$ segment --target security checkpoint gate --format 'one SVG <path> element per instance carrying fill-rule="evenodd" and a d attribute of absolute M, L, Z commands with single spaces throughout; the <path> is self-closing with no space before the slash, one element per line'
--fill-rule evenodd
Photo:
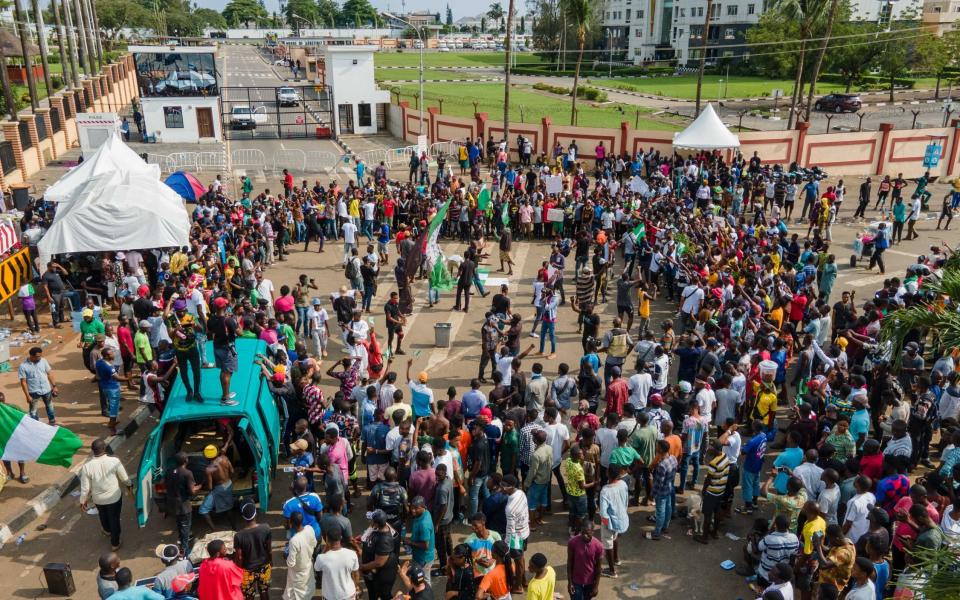
<path fill-rule="evenodd" d="M 272 87 L 220 87 L 220 108 L 224 138 L 231 140 L 309 138 L 331 138 L 334 132 L 333 97 L 331 90 L 325 86 L 308 84 L 304 85 L 287 85 Z"/>

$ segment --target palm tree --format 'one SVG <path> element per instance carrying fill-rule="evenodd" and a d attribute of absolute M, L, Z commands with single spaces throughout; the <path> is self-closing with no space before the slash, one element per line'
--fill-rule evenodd
<path fill-rule="evenodd" d="M 822 16 L 827 3 L 817 0 L 775 0 L 771 9 L 799 23 L 801 43 L 796 71 L 794 87 L 792 95 L 790 113 L 788 117 L 787 129 L 791 129 L 797 104 L 802 96 L 801 86 L 807 48 L 806 41 L 811 35 L 814 23 Z"/>
<path fill-rule="evenodd" d="M 31 54 L 29 48 L 30 44 L 28 35 L 25 12 L 23 8 L 21 0 L 15 0 L 14 6 L 15 10 L 15 15 L 21 46 L 23 62 L 25 68 L 32 110 L 35 112 L 39 106 L 38 101 L 37 87 L 32 67 Z"/>
<path fill-rule="evenodd" d="M 0 41 L 0 83 L 3 89 L 3 95 L 6 111 L 10 115 L 10 120 L 17 121 L 17 112 L 16 101 L 13 94 L 13 88 L 9 79 L 7 68 L 6 53 L 4 46 L 3 41 Z"/>
<path fill-rule="evenodd" d="M 505 68 L 504 91 L 504 137 L 509 148 L 510 132 L 510 97 L 511 63 L 512 45 L 511 41 L 512 35 L 512 27 L 515 5 L 515 0 L 509 0 L 507 16 L 507 30 L 505 38 Z M 518 147 L 518 152 L 522 151 Z"/>
<path fill-rule="evenodd" d="M 40 49 L 40 55 L 46 93 L 48 97 L 54 93 L 48 59 L 48 51 L 46 35 L 46 31 L 43 20 L 43 13 L 40 9 L 40 5 L 39 0 L 32 0 L 31 2 L 38 45 Z"/>
<path fill-rule="evenodd" d="M 702 81 L 704 73 L 708 39 L 709 39 L 709 26 L 711 18 L 712 8 L 713 4 L 712 0 L 707 0 L 705 17 L 702 35 L 702 42 L 700 52 L 696 93 L 695 116 L 699 115 L 701 103 L 702 87 Z"/>
<path fill-rule="evenodd" d="M 502 7 L 499 2 L 495 2 L 490 5 L 489 9 L 486 14 L 491 19 L 496 23 L 502 25 L 502 20 L 504 16 L 504 12 Z"/>
<path fill-rule="evenodd" d="M 563 0 L 563 11 L 566 18 L 574 28 L 576 32 L 578 47 L 578 56 L 575 69 L 574 82 L 572 92 L 571 117 L 571 125 L 576 125 L 576 106 L 578 91 L 579 78 L 586 40 L 586 36 L 589 30 L 593 6 L 592 0 Z"/>
<path fill-rule="evenodd" d="M 960 296 L 960 252 L 955 251 L 947 261 L 940 277 L 925 277 L 922 288 L 932 300 L 919 302 L 908 308 L 890 313 L 883 321 L 880 333 L 880 341 L 892 343 L 892 360 L 899 363 L 902 348 L 908 335 L 918 331 L 923 335 L 932 334 L 935 344 L 941 348 L 953 348 L 960 347 L 960 314 L 956 310 L 943 307 L 939 299 L 945 295 L 955 302 Z"/>
<path fill-rule="evenodd" d="M 815 92 L 816 85 L 823 62 L 832 33 L 833 24 L 840 4 L 839 0 L 832 0 L 827 19 L 826 29 L 822 43 L 818 53 L 814 69 L 810 81 L 810 88 L 808 93 L 807 104 L 805 108 L 804 120 L 809 122 L 811 109 Z"/>

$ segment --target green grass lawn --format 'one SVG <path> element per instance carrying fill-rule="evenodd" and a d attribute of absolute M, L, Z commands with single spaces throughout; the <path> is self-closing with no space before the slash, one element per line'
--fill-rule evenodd
<path fill-rule="evenodd" d="M 426 51 L 424 55 L 424 67 L 481 67 L 494 67 L 503 66 L 505 59 L 505 53 L 501 52 L 468 51 L 460 52 L 450 52 L 442 53 L 434 51 Z M 390 51 L 379 51 L 374 54 L 376 66 L 419 66 L 419 51 L 412 49 L 407 49 L 402 52 Z M 542 63 L 540 57 L 528 52 L 517 54 L 517 63 L 526 65 Z"/>
<path fill-rule="evenodd" d="M 496 84 L 453 84 L 438 83 L 425 85 L 426 106 L 439 106 L 439 99 L 443 100 L 443 114 L 461 117 L 474 117 L 474 101 L 479 111 L 489 113 L 491 119 L 501 120 L 503 110 L 503 86 Z M 640 110 L 639 129 L 675 131 L 683 128 L 684 123 L 677 121 L 663 121 L 649 118 L 653 110 L 629 105 L 611 104 L 596 107 L 586 101 L 578 101 L 579 118 L 578 126 L 616 128 L 623 121 L 629 121 L 632 127 L 636 122 L 636 113 Z M 529 123 L 539 123 L 542 117 L 549 115 L 556 125 L 569 125 L 571 104 L 569 99 L 548 96 L 531 90 L 526 86 L 516 86 L 511 91 L 511 119 L 520 122 Z M 416 105 L 417 84 L 405 84 L 396 87 L 400 90 L 402 99 L 410 101 L 412 107 Z"/>
<path fill-rule="evenodd" d="M 478 79 L 482 77 L 495 77 L 499 74 L 488 72 L 456 71 L 424 68 L 424 80 Z M 417 80 L 419 76 L 419 70 L 415 69 L 385 69 L 377 68 L 375 71 L 375 78 L 377 81 L 392 80 Z"/>
<path fill-rule="evenodd" d="M 720 77 L 712 75 L 706 75 L 703 80 L 702 97 L 708 100 L 731 98 L 744 98 L 770 96 L 773 89 L 781 89 L 786 97 L 790 96 L 794 81 L 786 79 L 777 80 L 750 76 L 731 76 L 729 81 L 724 81 L 721 88 Z M 696 74 L 671 77 L 655 77 L 645 78 L 633 77 L 617 79 L 602 79 L 592 78 L 587 81 L 600 85 L 676 98 L 691 99 L 696 98 Z M 816 89 L 821 93 L 842 92 L 845 86 L 820 81 Z"/>

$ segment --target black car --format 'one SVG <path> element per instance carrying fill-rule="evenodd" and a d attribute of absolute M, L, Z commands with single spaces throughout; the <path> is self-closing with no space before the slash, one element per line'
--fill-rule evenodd
<path fill-rule="evenodd" d="M 859 96 L 855 94 L 829 94 L 817 100 L 814 106 L 815 110 L 819 111 L 840 113 L 843 112 L 857 112 L 862 106 L 862 102 Z"/>

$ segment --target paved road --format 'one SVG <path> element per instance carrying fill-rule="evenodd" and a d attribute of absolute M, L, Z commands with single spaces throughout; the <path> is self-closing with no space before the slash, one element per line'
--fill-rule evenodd
<path fill-rule="evenodd" d="M 719 597 L 728 598 L 745 597 L 748 592 L 742 580 L 719 569 L 718 564 L 726 558 L 739 559 L 739 542 L 723 537 L 705 548 L 685 538 L 685 523 L 674 524 L 672 540 L 655 543 L 640 540 L 640 532 L 646 529 L 647 508 L 636 508 L 623 548 L 624 573 L 619 580 L 602 580 L 601 599 L 642 598 L 666 592 L 697 598 Z M 72 565 L 80 599 L 95 595 L 94 571 L 98 555 L 108 550 L 108 541 L 99 535 L 97 519 L 80 513 L 76 498 L 67 496 L 48 516 L 25 529 L 26 541 L 20 546 L 9 545 L 0 551 L 0 570 L 11 575 L 0 579 L 0 594 L 17 598 L 33 598 L 42 595 L 41 568 L 47 562 L 65 562 Z M 417 310 L 409 321 L 408 350 L 415 372 L 425 369 L 432 373 L 431 386 L 439 395 L 451 384 L 463 392 L 465 382 L 476 374 L 480 322 L 487 302 L 475 297 L 469 313 L 449 312 L 454 299 L 446 292 L 435 309 L 426 309 L 424 284 L 416 284 Z M 125 500 L 123 523 L 125 530 L 121 559 L 138 576 L 148 576 L 160 570 L 152 551 L 156 544 L 175 540 L 172 519 L 153 518 L 143 530 L 136 527 L 131 501 Z M 289 261 L 267 270 L 276 286 L 290 283 L 303 271 L 322 283 L 320 297 L 326 297 L 343 282 L 339 245 L 333 243 L 324 254 L 293 252 Z M 860 226 L 840 224 L 834 229 L 840 274 L 835 290 L 858 289 L 866 297 L 881 283 L 883 276 L 847 266 L 848 248 Z M 519 243 L 516 249 L 516 275 L 510 278 L 515 305 L 523 316 L 529 318 L 530 285 L 536 269 L 549 252 L 545 243 Z M 558 503 L 549 526 L 533 535 L 529 552 L 544 552 L 563 580 L 566 576 L 563 541 L 566 515 Z M 64 417 L 67 423 L 77 409 L 86 410 L 92 398 L 85 374 L 78 366 L 78 351 L 65 347 L 56 368 L 70 373 L 70 389 L 64 396 L 78 400 L 81 406 L 65 408 Z M 531 357 L 524 361 L 527 370 L 537 359 L 545 362 L 547 375 L 554 376 L 559 361 L 575 364 L 579 348 L 574 313 L 564 307 L 558 327 L 559 352 L 556 362 Z M 889 274 L 898 274 L 931 244 L 941 240 L 929 221 L 920 225 L 921 239 L 892 247 L 887 253 Z M 289 483 L 282 472 L 274 482 L 274 494 L 264 520 L 273 527 L 277 565 L 284 535 L 279 510 Z M 448 322 L 453 326 L 451 348 L 434 349 L 431 323 Z M 136 473 L 144 429 L 119 454 L 130 472 Z M 383 279 L 371 317 L 375 327 L 382 328 L 382 301 L 394 287 L 389 273 Z M 737 517 L 724 526 L 724 531 L 741 537 L 747 533 L 751 520 Z M 653 324 L 671 317 L 676 307 L 660 300 L 654 306 Z M 284 581 L 284 569 L 276 568 L 273 597 L 278 597 Z M 463 251 L 460 245 L 444 241 L 444 250 L 450 254 Z M 455 542 L 468 533 L 464 526 L 454 527 Z M 354 513 L 355 527 L 361 527 L 362 503 Z M 606 326 L 612 318 L 612 307 L 605 307 L 603 319 Z M 195 523 L 195 533 L 206 533 L 204 526 Z M 2 379 L 8 392 L 14 382 Z M 847 218 L 853 207 L 848 207 L 840 217 Z M 403 364 L 393 366 L 403 376 Z M 331 359 L 340 356 L 335 347 Z M 7 490 L 1 500 L 9 501 Z"/>

